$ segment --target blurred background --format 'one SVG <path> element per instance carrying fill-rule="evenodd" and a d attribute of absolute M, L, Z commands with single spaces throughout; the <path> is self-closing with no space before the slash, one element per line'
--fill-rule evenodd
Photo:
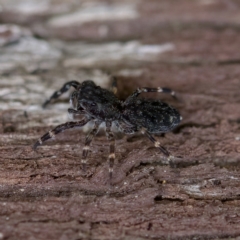
<path fill-rule="evenodd" d="M 178 92 L 206 93 L 206 82 L 210 95 L 215 94 L 216 81 L 222 80 L 226 77 L 217 66 L 222 65 L 232 65 L 240 61 L 239 45 L 240 37 L 239 31 L 240 13 L 240 1 L 228 0 L 171 0 L 161 1 L 151 0 L 147 1 L 139 0 L 116 1 L 62 0 L 0 0 L 0 100 L 0 109 L 41 110 L 41 103 L 65 82 L 74 79 L 80 81 L 91 79 L 103 87 L 108 87 L 110 76 L 117 76 L 119 81 L 119 97 L 125 99 L 137 86 L 167 86 Z M 55 105 L 54 109 L 66 109 L 68 102 Z M 58 111 L 56 118 L 62 121 Z M 238 71 L 235 67 L 233 71 Z"/>

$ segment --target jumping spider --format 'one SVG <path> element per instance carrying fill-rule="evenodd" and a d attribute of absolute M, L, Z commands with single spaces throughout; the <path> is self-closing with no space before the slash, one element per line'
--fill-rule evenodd
<path fill-rule="evenodd" d="M 167 88 L 139 88 L 132 93 L 124 102 L 120 101 L 115 95 L 113 90 L 111 91 L 104 89 L 99 86 L 96 86 L 94 82 L 90 80 L 87 80 L 81 83 L 74 81 L 67 82 L 59 91 L 54 92 L 52 96 L 43 104 L 43 108 L 52 101 L 51 100 L 56 99 L 71 87 L 75 87 L 75 91 L 71 94 L 70 101 L 72 108 L 68 109 L 69 114 L 71 114 L 73 118 L 81 115 L 82 119 L 78 121 L 67 122 L 56 127 L 42 136 L 33 146 L 34 150 L 45 141 L 52 138 L 57 134 L 71 128 L 75 128 L 82 127 L 90 121 L 94 122 L 94 127 L 86 137 L 81 160 L 82 168 L 85 169 L 91 141 L 98 131 L 100 124 L 105 122 L 106 128 L 106 133 L 107 137 L 110 142 L 109 165 L 109 171 L 110 179 L 112 178 L 113 166 L 115 158 L 115 139 L 111 129 L 113 123 L 118 127 L 120 131 L 126 134 L 133 134 L 139 131 L 143 134 L 147 136 L 154 145 L 158 149 L 169 158 L 171 157 L 170 153 L 162 146 L 160 144 L 151 134 L 155 134 L 169 132 L 180 123 L 181 117 L 177 110 L 176 110 L 166 103 L 159 100 L 151 100 L 138 98 L 138 95 L 143 92 L 159 92 L 171 94 L 175 98 L 175 93 L 171 90 Z"/>

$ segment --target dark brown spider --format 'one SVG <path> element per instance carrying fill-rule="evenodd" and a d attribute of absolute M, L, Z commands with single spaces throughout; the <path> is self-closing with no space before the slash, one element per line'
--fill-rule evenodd
<path fill-rule="evenodd" d="M 106 133 L 107 137 L 110 142 L 109 165 L 110 180 L 112 177 L 113 167 L 115 156 L 115 139 L 111 129 L 113 122 L 124 134 L 132 134 L 141 131 L 141 133 L 145 135 L 153 142 L 154 146 L 164 153 L 169 159 L 170 153 L 150 134 L 155 134 L 169 132 L 180 123 L 181 117 L 177 110 L 176 110 L 166 103 L 159 100 L 151 100 L 138 98 L 138 95 L 143 92 L 161 92 L 170 94 L 175 98 L 175 93 L 171 90 L 167 88 L 139 88 L 123 102 L 118 99 L 112 91 L 107 90 L 95 85 L 94 81 L 88 80 L 81 83 L 74 81 L 67 82 L 60 90 L 55 92 L 43 105 L 44 108 L 50 101 L 57 98 L 71 87 L 77 89 L 71 94 L 70 101 L 72 107 L 67 110 L 74 117 L 72 118 L 82 115 L 82 119 L 79 121 L 67 122 L 56 127 L 42 136 L 33 146 L 34 150 L 40 145 L 47 140 L 54 137 L 57 134 L 71 128 L 81 127 L 90 121 L 94 121 L 94 127 L 87 136 L 85 140 L 85 144 L 83 148 L 82 159 L 81 161 L 83 169 L 85 169 L 90 144 L 93 138 L 97 133 L 101 123 L 105 122 L 106 126 Z"/>

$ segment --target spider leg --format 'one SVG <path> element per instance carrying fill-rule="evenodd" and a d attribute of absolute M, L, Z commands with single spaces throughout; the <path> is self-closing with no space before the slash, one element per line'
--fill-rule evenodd
<path fill-rule="evenodd" d="M 117 78 L 113 76 L 111 78 L 111 91 L 115 94 L 117 94 L 118 89 L 117 86 Z"/>
<path fill-rule="evenodd" d="M 70 97 L 70 100 L 69 101 L 71 106 L 75 109 L 77 108 L 78 104 L 77 97 L 78 99 L 78 91 L 73 91 Z"/>
<path fill-rule="evenodd" d="M 115 139 L 113 134 L 111 130 L 112 123 L 110 122 L 106 122 L 106 134 L 107 138 L 110 142 L 109 149 L 109 151 L 110 149 L 108 158 L 109 162 L 109 173 L 110 183 L 111 181 L 113 172 L 113 168 L 115 157 Z"/>
<path fill-rule="evenodd" d="M 85 172 L 86 168 L 87 158 L 89 151 L 90 147 L 90 143 L 92 142 L 94 136 L 97 134 L 99 126 L 100 126 L 101 122 L 102 121 L 95 121 L 94 127 L 93 128 L 87 136 L 85 140 L 85 143 L 83 149 L 81 162 L 82 166 L 82 168 Z"/>
<path fill-rule="evenodd" d="M 153 143 L 156 148 L 157 148 L 164 154 L 169 158 L 171 156 L 169 152 L 162 146 L 161 147 L 160 142 L 155 139 L 149 132 L 144 129 L 142 129 L 141 132 L 143 134 L 149 138 L 149 140 Z"/>
<path fill-rule="evenodd" d="M 157 88 L 153 88 L 141 87 L 143 88 L 139 88 L 132 93 L 132 95 L 131 95 L 125 100 L 124 105 L 126 105 L 139 96 L 139 94 L 143 93 L 143 92 L 147 93 L 148 92 L 154 92 L 165 93 L 169 94 L 175 99 L 177 99 L 176 96 L 175 92 L 168 88 L 163 88 L 159 87 Z"/>
<path fill-rule="evenodd" d="M 70 89 L 71 86 L 75 88 L 76 89 L 81 85 L 80 83 L 74 80 L 72 81 L 70 81 L 64 84 L 62 88 L 59 90 L 54 92 L 50 98 L 43 103 L 42 107 L 45 108 L 47 104 L 48 105 L 53 99 L 56 99 L 61 95 Z"/>
<path fill-rule="evenodd" d="M 74 110 L 76 109 L 69 108 L 68 111 L 69 118 L 74 120 L 75 119 L 76 119 L 80 116 L 86 114 L 86 112 L 87 111 L 83 110 L 78 109 L 80 110 Z"/>
<path fill-rule="evenodd" d="M 128 124 L 122 121 L 118 121 L 116 122 L 115 122 L 117 127 L 121 130 L 120 131 L 126 134 L 133 134 L 138 131 L 136 126 Z"/>
<path fill-rule="evenodd" d="M 35 151 L 37 147 L 42 144 L 49 139 L 54 138 L 56 134 L 60 134 L 59 133 L 71 128 L 81 127 L 85 125 L 85 124 L 91 120 L 92 119 L 86 118 L 83 119 L 79 121 L 73 122 L 67 122 L 63 124 L 59 125 L 52 130 L 43 135 L 33 146 L 33 148 Z"/>

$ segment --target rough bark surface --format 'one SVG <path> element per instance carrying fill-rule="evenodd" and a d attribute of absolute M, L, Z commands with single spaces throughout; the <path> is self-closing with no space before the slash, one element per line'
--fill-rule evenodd
<path fill-rule="evenodd" d="M 82 2 L 57 0 L 53 1 L 32 1 L 32 6 L 24 10 L 25 0 L 7 3 L 1 0 L 0 20 L 0 121 L 0 239 L 127 239 L 239 239 L 240 233 L 240 56 L 239 48 L 240 36 L 240 1 L 197 0 L 161 1 L 123 1 L 121 6 L 115 1 Z M 149 94 L 143 96 L 162 99 L 179 109 L 184 121 L 171 133 L 156 137 L 175 157 L 170 163 L 143 135 L 124 136 L 116 134 L 116 156 L 118 161 L 114 164 L 113 186 L 109 186 L 108 164 L 107 159 L 109 147 L 104 131 L 100 132 L 91 145 L 87 176 L 82 172 L 80 164 L 81 154 L 88 127 L 81 130 L 70 130 L 56 136 L 55 140 L 48 141 L 34 153 L 32 146 L 39 137 L 57 125 L 67 121 L 68 95 L 64 96 L 46 109 L 40 108 L 44 100 L 67 81 L 73 79 L 79 80 L 92 79 L 105 88 L 109 86 L 109 75 L 118 76 L 119 98 L 124 99 L 138 87 L 170 87 L 177 93 L 178 102 L 162 94 Z M 82 11 L 93 14 L 84 18 Z M 98 16 L 99 11 L 104 11 L 105 17 Z"/>

